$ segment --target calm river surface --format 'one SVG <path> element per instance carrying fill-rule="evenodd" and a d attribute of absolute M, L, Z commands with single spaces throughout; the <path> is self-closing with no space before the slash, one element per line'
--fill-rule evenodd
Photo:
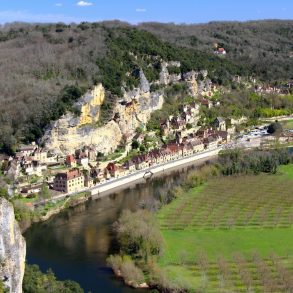
<path fill-rule="evenodd" d="M 146 182 L 139 183 L 131 187 L 111 193 L 104 197 L 96 200 L 92 200 L 74 208 L 65 211 L 44 223 L 39 223 L 32 226 L 25 234 L 27 245 L 27 262 L 30 264 L 38 264 L 44 272 L 51 267 L 59 279 L 71 279 L 77 281 L 83 288 L 87 292 L 97 293 L 98 292 L 124 292 L 147 292 L 144 290 L 134 290 L 125 286 L 122 282 L 114 277 L 111 270 L 106 266 L 106 259 L 108 255 L 117 252 L 118 248 L 112 228 L 112 224 L 116 221 L 123 210 L 128 209 L 134 211 L 138 209 L 142 204 L 146 204 L 150 205 L 160 198 L 160 194 L 165 194 L 180 183 L 194 167 L 186 167 L 166 173 L 151 179 Z"/>

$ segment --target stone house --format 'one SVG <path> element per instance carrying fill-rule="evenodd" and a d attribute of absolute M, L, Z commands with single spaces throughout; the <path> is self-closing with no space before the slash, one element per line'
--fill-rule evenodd
<path fill-rule="evenodd" d="M 168 119 L 166 120 L 161 122 L 160 126 L 161 132 L 163 136 L 168 136 L 170 133 L 170 124 Z"/>
<path fill-rule="evenodd" d="M 21 162 L 22 169 L 25 174 L 29 176 L 34 175 L 41 176 L 43 175 L 43 171 L 47 170 L 47 165 L 45 164 L 43 164 L 39 161 L 33 160 L 32 157 L 25 157 L 27 158 L 23 158 L 23 159 Z"/>
<path fill-rule="evenodd" d="M 202 140 L 198 139 L 194 139 L 189 143 L 191 144 L 193 149 L 193 153 L 197 153 L 203 151 L 204 151 L 205 146 Z"/>
<path fill-rule="evenodd" d="M 35 143 L 30 144 L 32 145 L 26 145 L 20 146 L 19 150 L 20 154 L 21 152 L 23 156 L 31 156 L 36 149 L 38 148 Z"/>
<path fill-rule="evenodd" d="M 170 143 L 164 147 L 170 152 L 170 154 L 171 160 L 175 160 L 181 157 L 182 157 L 182 149 L 177 145 L 179 144 L 173 143 Z"/>
<path fill-rule="evenodd" d="M 226 124 L 225 119 L 221 117 L 217 117 L 214 121 L 213 124 L 215 128 L 219 131 L 225 131 L 226 129 Z"/>
<path fill-rule="evenodd" d="M 126 176 L 128 174 L 128 170 L 122 166 L 117 166 L 116 173 L 117 174 L 115 174 L 117 178 L 120 177 Z"/>
<path fill-rule="evenodd" d="M 214 136 L 210 136 L 206 138 L 205 137 L 203 141 L 206 149 L 211 149 L 209 150 L 216 149 L 218 145 L 218 139 Z"/>
<path fill-rule="evenodd" d="M 9 175 L 8 176 L 13 178 L 15 180 L 19 175 L 21 170 L 21 166 L 19 161 L 17 159 L 13 159 L 13 160 L 9 162 L 9 164 L 8 168 L 5 172 L 5 175 Z"/>
<path fill-rule="evenodd" d="M 86 168 L 87 167 L 88 167 L 89 160 L 87 156 L 83 153 L 84 154 L 81 154 L 77 160 L 76 160 L 78 164 Z"/>
<path fill-rule="evenodd" d="M 77 164 L 76 165 L 76 160 L 74 156 L 72 155 L 67 155 L 65 160 L 65 164 L 70 167 L 73 168 L 75 168 Z"/>
<path fill-rule="evenodd" d="M 220 137 L 222 141 L 223 142 L 227 143 L 228 142 L 231 140 L 231 137 L 229 132 L 225 131 L 218 131 L 217 133 Z"/>
<path fill-rule="evenodd" d="M 21 188 L 21 192 L 25 197 L 31 194 L 37 194 L 41 191 L 42 187 L 43 184 L 33 184 L 35 185 L 30 185 L 24 186 Z"/>
<path fill-rule="evenodd" d="M 87 175 L 84 176 L 84 186 L 90 188 L 94 186 L 94 182 L 92 177 L 91 179 L 91 176 L 87 174 Z"/>
<path fill-rule="evenodd" d="M 219 55 L 226 55 L 227 54 L 226 50 L 222 47 L 217 48 L 214 52 L 214 54 Z"/>
<path fill-rule="evenodd" d="M 181 145 L 182 149 L 182 153 L 183 157 L 190 156 L 193 154 L 193 145 L 192 147 L 191 143 L 185 143 Z"/>
<path fill-rule="evenodd" d="M 141 155 L 134 157 L 132 160 L 135 165 L 135 168 L 138 170 L 144 169 L 148 167 L 149 167 L 149 161 L 147 156 L 145 155 Z"/>
<path fill-rule="evenodd" d="M 90 172 L 90 176 L 93 178 L 98 180 L 98 182 L 104 182 L 106 178 L 105 179 L 105 174 L 103 170 L 98 167 L 91 167 Z"/>
<path fill-rule="evenodd" d="M 107 171 L 111 177 L 116 177 L 117 173 L 117 167 L 115 163 L 111 162 L 109 163 L 108 164 L 106 168 Z"/>
<path fill-rule="evenodd" d="M 66 172 L 56 174 L 53 185 L 54 190 L 59 191 L 65 193 L 77 192 L 83 189 L 84 187 L 84 177 L 82 173 L 77 169 L 73 169 Z"/>
<path fill-rule="evenodd" d="M 136 170 L 135 163 L 134 164 L 133 160 L 129 160 L 124 163 L 124 167 L 130 171 L 128 172 L 134 172 Z"/>
<path fill-rule="evenodd" d="M 32 155 L 33 159 L 34 160 L 42 162 L 46 162 L 47 160 L 47 151 L 42 148 L 36 148 L 33 153 Z"/>

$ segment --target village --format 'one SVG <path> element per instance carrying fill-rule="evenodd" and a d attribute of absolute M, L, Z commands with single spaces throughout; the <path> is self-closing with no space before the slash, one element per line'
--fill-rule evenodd
<path fill-rule="evenodd" d="M 220 106 L 220 101 L 212 98 L 219 89 L 208 80 L 199 84 L 201 94 L 186 103 L 181 104 L 176 115 L 171 115 L 160 122 L 159 132 L 139 129 L 134 136 L 130 137 L 123 147 L 123 151 L 119 151 L 119 147 L 110 153 L 102 153 L 92 144 L 85 142 L 83 147 L 76 149 L 70 153 L 59 153 L 35 143 L 20 146 L 14 156 L 1 155 L 0 160 L 1 171 L 12 181 L 9 191 L 11 197 L 18 196 L 25 198 L 37 198 L 44 201 L 65 195 L 69 195 L 84 191 L 114 179 L 120 178 L 151 167 L 161 165 L 207 151 L 216 149 L 221 146 L 225 148 L 237 147 L 234 143 L 239 132 L 237 128 L 247 122 L 247 117 L 241 117 L 237 119 L 218 117 L 208 126 L 204 126 L 205 122 L 200 121 L 201 117 L 200 110 L 204 108 L 208 109 Z M 185 73 L 184 80 L 193 84 L 195 72 Z M 290 141 L 293 135 L 290 133 Z M 289 139 L 285 136 L 285 142 Z M 249 139 L 245 139 L 245 145 Z M 202 73 L 206 75 L 207 71 Z"/>
<path fill-rule="evenodd" d="M 0 165 L 3 173 L 12 180 L 10 191 L 10 196 L 20 196 L 24 198 L 34 198 L 40 196 L 40 200 L 54 199 L 63 195 L 70 195 L 93 188 L 111 180 L 123 177 L 154 166 L 158 166 L 208 151 L 214 150 L 220 147 L 227 148 L 236 147 L 237 136 L 236 127 L 246 122 L 246 117 L 226 119 L 218 116 L 213 122 L 211 127 L 197 125 L 200 118 L 200 107 L 216 107 L 217 103 L 211 101 L 206 94 L 206 98 L 202 96 L 196 100 L 181 107 L 178 115 L 171 115 L 160 123 L 160 133 L 164 141 L 160 141 L 155 132 L 138 132 L 131 140 L 125 149 L 124 154 L 120 157 L 115 153 L 105 156 L 96 150 L 94 146 L 86 145 L 81 149 L 76 149 L 74 153 L 69 153 L 64 155 L 55 153 L 34 143 L 21 146 L 14 156 L 1 156 Z M 293 137 L 290 132 L 290 142 Z M 245 143 L 251 139 L 245 139 Z M 284 143 L 289 139 L 285 138 Z"/>

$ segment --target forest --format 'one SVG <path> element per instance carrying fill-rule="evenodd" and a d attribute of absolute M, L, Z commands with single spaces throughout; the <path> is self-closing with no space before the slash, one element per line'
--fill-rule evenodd
<path fill-rule="evenodd" d="M 292 54 L 293 46 L 292 42 L 293 36 L 293 20 L 266 20 L 264 21 L 234 22 L 211 22 L 206 24 L 182 25 L 155 23 L 143 23 L 138 27 L 154 34 L 163 40 L 177 45 L 189 48 L 195 48 L 206 53 L 214 51 L 214 43 L 221 47 L 224 47 L 227 53 L 226 58 L 232 60 L 238 64 L 246 64 L 250 66 L 256 75 L 266 82 L 293 78 L 293 61 Z"/>
<path fill-rule="evenodd" d="M 220 37 L 211 36 L 212 31 L 224 36 L 228 34 L 226 24 L 218 24 L 212 23 L 205 26 L 180 26 L 156 24 L 143 24 L 135 26 L 116 21 L 109 22 L 70 24 L 33 24 L 19 23 L 7 24 L 0 27 L 0 101 L 1 105 L 0 120 L 0 151 L 13 153 L 19 143 L 37 140 L 43 135 L 45 127 L 53 120 L 58 118 L 68 110 L 73 110 L 72 105 L 84 92 L 98 82 L 102 82 L 108 92 L 102 115 L 105 120 L 110 118 L 111 107 L 117 96 L 121 96 L 121 86 L 128 89 L 138 85 L 138 69 L 143 68 L 147 77 L 151 81 L 157 78 L 160 70 L 160 59 L 181 61 L 183 72 L 193 69 L 208 69 L 212 80 L 216 83 L 228 84 L 234 74 L 247 75 L 256 74 L 268 81 L 288 80 L 292 75 L 289 54 L 292 49 L 292 22 L 280 22 L 238 23 L 230 26 L 235 27 L 233 31 L 240 43 L 246 44 L 243 48 L 250 48 L 258 56 L 262 54 L 263 58 L 256 57 L 252 54 L 245 55 L 247 50 L 241 55 L 234 53 L 237 43 L 234 36 L 231 41 L 223 43 Z M 229 58 L 221 58 L 213 55 L 212 43 L 216 41 L 226 47 Z M 238 31 L 250 31 L 251 39 Z M 270 40 L 274 55 L 266 45 Z M 272 61 L 279 70 L 267 65 Z M 259 45 L 253 43 L 253 39 L 258 41 Z M 275 30 L 269 30 L 272 25 Z M 181 36 L 180 42 L 176 36 Z M 266 28 L 266 35 L 262 32 Z"/>

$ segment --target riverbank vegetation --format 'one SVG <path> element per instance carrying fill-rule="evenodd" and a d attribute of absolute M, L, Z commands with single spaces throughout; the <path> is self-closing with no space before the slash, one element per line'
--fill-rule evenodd
<path fill-rule="evenodd" d="M 15 213 L 15 217 L 23 231 L 25 230 L 33 223 L 44 221 L 48 219 L 52 216 L 60 212 L 65 209 L 72 207 L 78 204 L 87 200 L 89 195 L 87 192 L 81 192 L 75 195 L 54 201 L 50 200 L 47 202 L 43 202 L 43 198 L 24 198 L 20 196 L 19 198 L 14 198 L 12 201 L 14 208 Z"/>
<path fill-rule="evenodd" d="M 46 273 L 42 273 L 37 265 L 30 265 L 26 264 L 24 277 L 23 282 L 23 293 L 45 293 L 49 292 L 72 293 L 83 293 L 84 291 L 79 284 L 74 281 L 69 280 L 61 281 L 56 278 L 52 270 L 48 270 Z"/>
<path fill-rule="evenodd" d="M 222 153 L 216 163 L 206 165 L 190 174 L 183 184 L 170 192 L 167 198 L 161 199 L 164 204 L 154 218 L 150 212 L 142 211 L 122 216 L 118 223 L 124 227 L 129 227 L 141 232 L 155 230 L 156 239 L 160 239 L 160 250 L 145 258 L 141 252 L 137 254 L 145 245 L 140 246 L 139 242 L 127 242 L 132 249 L 125 250 L 118 231 L 118 239 L 122 249 L 120 255 L 110 257 L 109 262 L 117 273 L 117 268 L 121 268 L 125 257 L 128 262 L 131 257 L 132 264 L 141 272 L 136 282 L 147 282 L 150 286 L 167 289 L 171 291 L 210 292 L 290 292 L 293 287 L 292 279 L 293 267 L 293 240 L 292 236 L 293 218 L 292 176 L 293 158 L 286 149 L 265 151 L 227 151 Z M 146 222 L 140 213 L 149 214 L 151 228 L 147 228 Z M 140 233 L 138 239 L 149 239 L 147 232 L 143 237 Z M 134 219 L 141 221 L 141 225 L 133 224 Z M 118 269 L 119 275 L 124 276 L 121 269 Z M 131 279 L 131 274 L 126 278 Z"/>

